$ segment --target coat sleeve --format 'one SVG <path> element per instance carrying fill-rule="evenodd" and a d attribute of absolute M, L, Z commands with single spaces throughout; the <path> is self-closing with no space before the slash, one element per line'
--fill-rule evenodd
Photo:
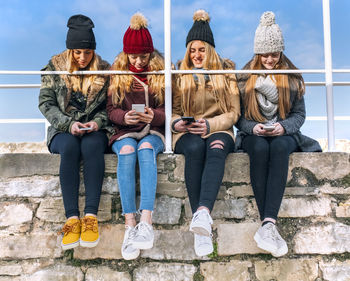
<path fill-rule="evenodd" d="M 173 132 L 176 133 L 173 128 L 175 123 L 180 120 L 180 119 L 183 114 L 181 107 L 181 92 L 179 88 L 177 87 L 176 83 L 173 84 L 172 99 L 172 110 L 171 127 Z"/>
<path fill-rule="evenodd" d="M 44 116 L 53 127 L 58 130 L 64 132 L 70 132 L 70 127 L 74 122 L 73 118 L 69 116 L 62 112 L 59 106 L 57 99 L 57 92 L 56 85 L 54 80 L 53 75 L 41 75 L 41 86 L 39 96 L 39 109 Z M 51 67 L 47 67 L 42 70 L 53 70 L 49 68 Z"/>
<path fill-rule="evenodd" d="M 165 121 L 165 107 L 164 103 L 161 105 L 157 106 L 157 107 L 152 109 L 154 113 L 154 116 L 151 122 L 151 125 L 154 126 L 159 127 L 164 125 Z"/>
<path fill-rule="evenodd" d="M 106 84 L 102 91 L 101 95 L 101 99 L 103 99 L 103 102 L 98 106 L 97 111 L 92 118 L 91 122 L 92 121 L 95 121 L 98 125 L 99 129 L 102 129 L 108 126 L 109 122 L 108 115 L 106 109 L 106 94 L 107 84 Z"/>
<path fill-rule="evenodd" d="M 126 125 L 124 121 L 124 117 L 127 112 L 127 111 L 122 109 L 119 107 L 115 107 L 112 102 L 112 95 L 110 94 L 108 94 L 107 103 L 107 112 L 109 120 L 113 123 L 117 125 Z"/>
<path fill-rule="evenodd" d="M 283 127 L 285 129 L 285 133 L 286 135 L 290 135 L 294 134 L 298 132 L 305 121 L 306 114 L 304 97 L 303 97 L 299 99 L 299 98 L 295 96 L 292 106 L 287 118 L 283 120 L 279 121 L 279 122 Z"/>
<path fill-rule="evenodd" d="M 234 75 L 227 75 L 226 78 L 229 84 L 230 92 L 227 96 L 228 101 L 227 102 L 228 110 L 229 111 L 214 117 L 207 119 L 210 127 L 210 133 L 232 129 L 236 123 L 240 115 L 240 104 L 239 89 L 238 91 L 236 76 Z"/>

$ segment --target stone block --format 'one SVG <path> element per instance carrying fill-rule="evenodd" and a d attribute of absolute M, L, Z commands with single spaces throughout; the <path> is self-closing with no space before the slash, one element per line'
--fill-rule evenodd
<path fill-rule="evenodd" d="M 330 215 L 332 211 L 331 206 L 331 199 L 327 198 L 303 197 L 301 198 L 283 198 L 281 206 L 279 212 L 279 217 L 300 217 L 321 216 L 326 216 Z"/>
<path fill-rule="evenodd" d="M 59 168 L 60 156 L 43 153 L 33 154 L 16 153 L 14 154 L 0 154 L 0 178 L 5 178 L 29 176 L 38 175 L 59 175 Z M 35 163 L 35 165 L 32 164 Z"/>
<path fill-rule="evenodd" d="M 16 262 L 2 262 L 4 261 L 0 262 L 0 276 L 4 275 L 9 276 L 17 276 L 22 274 L 23 272 L 21 264 L 20 264 Z"/>
<path fill-rule="evenodd" d="M 4 202 L 0 203 L 0 227 L 23 224 L 23 223 L 27 223 L 32 221 L 33 213 L 33 207 L 31 204 L 17 203 L 7 202 Z"/>
<path fill-rule="evenodd" d="M 289 169 L 288 182 L 291 178 L 291 171 L 295 168 L 302 167 L 300 168 L 306 169 L 313 173 L 318 180 L 326 179 L 331 180 L 340 179 L 344 177 L 350 173 L 350 169 L 349 160 L 350 156 L 349 153 L 331 152 L 325 152 L 321 153 L 295 153 L 291 154 L 289 164 Z"/>
<path fill-rule="evenodd" d="M 239 261 L 233 260 L 229 262 L 219 262 L 221 263 L 213 262 L 208 262 L 200 264 L 200 272 L 204 277 L 204 281 L 230 280 L 231 281 L 250 281 L 250 274 L 248 270 L 252 265 L 252 263 L 248 261 Z"/>
<path fill-rule="evenodd" d="M 84 275 L 80 268 L 78 267 L 71 266 L 65 265 L 55 265 L 55 266 L 47 268 L 40 270 L 29 276 L 25 276 L 24 280 L 35 281 L 68 281 L 66 280 L 73 281 L 83 281 L 84 279 Z"/>
<path fill-rule="evenodd" d="M 323 274 L 323 280 L 328 281 L 349 281 L 350 279 L 350 260 L 343 261 L 338 261 L 334 259 L 330 262 L 320 261 L 319 265 L 321 270 Z"/>
<path fill-rule="evenodd" d="M 187 193 L 186 188 L 184 183 L 174 183 L 164 180 L 159 179 L 159 173 L 158 175 L 157 190 L 157 194 L 168 195 L 174 197 L 176 197 L 183 198 L 187 196 Z"/>
<path fill-rule="evenodd" d="M 93 248 L 85 248 L 79 247 L 74 250 L 74 258 L 78 259 L 87 260 L 100 258 L 103 259 L 122 259 L 121 252 L 121 246 L 123 241 L 125 228 L 124 229 L 124 225 L 107 224 L 107 225 L 100 224 L 99 226 L 100 240 L 97 246 Z"/>
<path fill-rule="evenodd" d="M 255 272 L 256 276 L 259 281 L 281 280 L 296 281 L 314 281 L 318 276 L 318 265 L 316 260 L 306 259 L 295 259 L 291 260 L 285 259 L 279 259 L 277 260 L 263 261 L 259 261 L 255 262 Z"/>
<path fill-rule="evenodd" d="M 142 281 L 146 280 L 151 281 L 158 281 L 160 280 L 165 281 L 169 280 L 174 281 L 192 281 L 195 274 L 197 270 L 195 266 L 189 264 L 173 263 L 168 264 L 162 263 L 147 263 L 135 269 L 133 275 L 133 281 Z"/>
<path fill-rule="evenodd" d="M 166 196 L 162 196 L 158 198 L 156 198 L 153 215 L 152 218 L 153 223 L 160 224 L 178 224 L 180 218 L 181 212 L 182 200 L 177 198 L 171 198 Z"/>
<path fill-rule="evenodd" d="M 223 179 L 223 182 L 229 182 L 234 184 L 237 183 L 250 183 L 250 177 L 249 170 L 250 172 L 249 163 L 249 158 L 247 154 L 245 153 L 231 153 L 227 156 L 225 164 L 225 171 Z"/>
<path fill-rule="evenodd" d="M 336 208 L 336 217 L 344 217 L 349 218 L 350 216 L 350 199 L 343 203 L 339 203 L 339 204 Z"/>
<path fill-rule="evenodd" d="M 26 235 L 8 235 L 0 234 L 0 259 L 9 260 L 22 259 L 45 258 L 58 258 L 62 256 L 62 252 L 60 244 L 60 237 L 56 233 L 45 231 L 35 231 L 37 232 L 32 232 Z"/>
<path fill-rule="evenodd" d="M 234 218 L 241 219 L 245 217 L 247 213 L 247 208 L 248 200 L 244 198 L 239 198 L 241 199 L 234 199 L 216 200 L 211 215 L 213 219 L 232 218 Z M 187 218 L 192 218 L 192 212 L 190 206 L 189 200 L 185 198 L 185 214 Z"/>
<path fill-rule="evenodd" d="M 302 230 L 295 235 L 294 240 L 294 252 L 298 254 L 334 254 L 341 253 L 350 252 L 350 226 L 345 224 L 337 223 L 322 225 L 314 226 L 309 226 L 302 228 Z"/>
<path fill-rule="evenodd" d="M 251 185 L 239 185 L 237 186 L 233 186 L 227 189 L 227 193 L 229 196 L 236 197 L 243 197 L 254 196 L 253 190 Z"/>
<path fill-rule="evenodd" d="M 35 197 L 56 196 L 60 196 L 61 192 L 59 182 L 59 178 L 56 176 L 31 176 L 33 177 L 12 178 L 8 178 L 0 180 L 0 197 Z"/>
<path fill-rule="evenodd" d="M 219 224 L 217 228 L 218 238 L 217 237 L 218 249 L 218 256 L 226 256 L 240 254 L 251 254 L 266 253 L 266 252 L 258 248 L 253 238 L 255 233 L 260 226 L 260 223 L 232 223 L 228 224 Z"/>
<path fill-rule="evenodd" d="M 176 230 L 156 230 L 155 233 L 154 245 L 152 249 L 141 251 L 141 257 L 146 258 L 150 258 L 156 260 L 184 260 L 203 259 L 196 256 L 194 249 L 194 240 L 193 235 L 190 231 Z"/>
<path fill-rule="evenodd" d="M 55 198 L 47 198 L 41 202 L 36 215 L 39 219 L 51 222 L 66 222 L 65 212 L 63 204 L 63 198 Z M 112 217 L 111 211 L 112 199 L 111 195 L 102 194 L 100 200 L 99 208 L 98 213 L 98 221 L 101 222 L 110 220 Z M 85 198 L 84 196 L 79 196 L 79 207 L 81 216 L 84 214 Z"/>
<path fill-rule="evenodd" d="M 130 274 L 127 272 L 120 272 L 113 270 L 106 266 L 97 266 L 99 267 L 88 268 L 85 275 L 85 281 L 109 281 L 113 280 L 124 281 L 130 281 L 132 280 Z"/>
<path fill-rule="evenodd" d="M 336 187 L 338 186 L 332 186 L 328 183 L 320 187 L 319 188 L 320 192 L 326 194 L 340 194 L 349 195 L 350 193 L 350 186 Z"/>

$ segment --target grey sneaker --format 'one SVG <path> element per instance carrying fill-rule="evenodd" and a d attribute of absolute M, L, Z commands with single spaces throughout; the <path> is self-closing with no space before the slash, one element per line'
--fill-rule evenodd
<path fill-rule="evenodd" d="M 207 236 L 199 235 L 195 233 L 194 236 L 194 246 L 195 252 L 197 256 L 205 256 L 211 254 L 213 251 L 213 246 L 211 234 L 210 236 Z"/>
<path fill-rule="evenodd" d="M 139 256 L 140 252 L 140 250 L 136 248 L 134 248 L 132 244 L 134 237 L 135 239 L 136 232 L 134 227 L 127 226 L 124 228 L 126 228 L 124 236 L 124 238 L 121 250 L 122 255 L 125 260 L 130 260 L 135 259 Z"/>
<path fill-rule="evenodd" d="M 135 237 L 133 240 L 132 244 L 134 248 L 143 249 L 149 249 L 153 247 L 154 237 L 154 233 L 152 225 L 149 224 L 143 221 L 142 221 L 135 227 L 136 233 Z"/>
<path fill-rule="evenodd" d="M 288 250 L 287 244 L 283 238 L 282 238 L 278 232 L 277 227 L 272 223 L 268 223 L 263 226 L 260 227 L 254 236 L 254 240 L 256 241 L 258 247 L 264 250 L 269 252 L 275 257 L 280 257 L 286 254 L 287 254 Z"/>
<path fill-rule="evenodd" d="M 193 216 L 190 226 L 190 231 L 200 235 L 206 236 L 210 236 L 212 231 L 211 226 L 212 223 L 213 225 L 213 221 L 208 211 L 204 209 L 201 209 L 194 213 Z"/>

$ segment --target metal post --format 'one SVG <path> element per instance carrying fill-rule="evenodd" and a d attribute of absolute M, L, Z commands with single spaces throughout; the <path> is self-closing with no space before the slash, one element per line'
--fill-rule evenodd
<path fill-rule="evenodd" d="M 164 45 L 165 67 L 165 111 L 166 115 L 165 126 L 165 136 L 166 142 L 165 153 L 172 153 L 171 144 L 172 140 L 171 135 L 170 124 L 172 112 L 172 84 L 171 79 L 172 81 L 171 66 L 171 0 L 164 0 Z"/>
<path fill-rule="evenodd" d="M 327 122 L 328 144 L 328 151 L 335 151 L 335 141 L 334 118 L 333 92 L 332 64 L 331 41 L 330 18 L 330 4 L 329 0 L 323 0 L 323 15 L 324 37 L 324 44 L 325 66 L 326 93 L 327 109 Z"/>

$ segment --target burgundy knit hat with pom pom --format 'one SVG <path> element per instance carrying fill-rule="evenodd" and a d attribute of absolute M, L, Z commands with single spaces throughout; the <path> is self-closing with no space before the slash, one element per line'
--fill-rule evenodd
<path fill-rule="evenodd" d="M 150 33 L 147 28 L 148 25 L 147 20 L 141 13 L 137 13 L 132 16 L 130 21 L 130 25 L 124 35 L 123 42 L 123 51 L 128 54 L 152 53 L 154 50 L 152 38 Z"/>

